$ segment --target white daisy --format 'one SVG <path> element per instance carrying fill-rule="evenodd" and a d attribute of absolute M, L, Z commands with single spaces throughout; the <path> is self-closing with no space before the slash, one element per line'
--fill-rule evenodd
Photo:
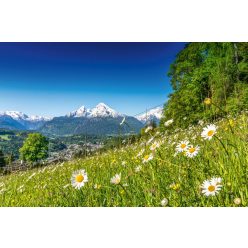
<path fill-rule="evenodd" d="M 211 140 L 212 138 L 216 133 L 217 127 L 213 124 L 209 125 L 207 127 L 203 128 L 203 130 L 201 134 L 201 137 L 205 139 L 206 140 Z"/>
<path fill-rule="evenodd" d="M 79 189 L 84 186 L 85 183 L 88 182 L 88 178 L 87 174 L 84 169 L 76 171 L 72 174 L 71 180 L 71 183 L 74 188 Z"/>
<path fill-rule="evenodd" d="M 151 154 L 149 155 L 145 155 L 145 157 L 143 159 L 143 163 L 147 163 L 149 161 L 153 159 L 153 155 Z"/>
<path fill-rule="evenodd" d="M 160 146 L 161 145 L 157 142 L 155 142 L 150 146 L 150 150 L 154 151 L 154 150 Z"/>
<path fill-rule="evenodd" d="M 170 126 L 173 122 L 173 119 L 171 119 L 167 121 L 164 123 L 165 128 L 166 127 Z"/>
<path fill-rule="evenodd" d="M 125 167 L 127 163 L 126 161 L 122 161 L 122 166 Z"/>
<path fill-rule="evenodd" d="M 113 177 L 112 177 L 110 181 L 111 183 L 116 185 L 120 183 L 121 179 L 121 174 L 117 174 Z"/>
<path fill-rule="evenodd" d="M 143 167 L 139 165 L 139 166 L 136 167 L 135 170 L 136 173 L 140 172 L 142 168 Z"/>
<path fill-rule="evenodd" d="M 240 205 L 242 201 L 241 200 L 240 198 L 236 198 L 235 197 L 234 202 L 236 205 Z"/>
<path fill-rule="evenodd" d="M 147 144 L 150 144 L 154 139 L 154 137 L 150 138 L 147 142 Z"/>
<path fill-rule="evenodd" d="M 184 140 L 180 142 L 179 143 L 176 147 L 176 151 L 178 152 L 182 152 L 187 151 L 187 150 L 189 147 L 189 141 L 185 140 Z"/>
<path fill-rule="evenodd" d="M 211 180 L 211 184 L 220 185 L 222 182 L 222 178 L 217 177 L 213 177 Z"/>
<path fill-rule="evenodd" d="M 166 198 L 162 199 L 161 204 L 162 207 L 163 205 L 163 207 L 167 205 L 168 204 L 168 200 L 169 199 Z"/>
<path fill-rule="evenodd" d="M 222 185 L 220 184 L 221 180 L 221 178 L 213 178 L 210 180 L 205 180 L 202 185 L 201 188 L 202 186 L 202 193 L 207 196 L 213 196 L 217 194 L 221 189 Z"/>
<path fill-rule="evenodd" d="M 143 156 L 141 155 L 144 153 L 145 149 L 141 149 L 141 150 L 137 155 L 137 157 Z"/>
<path fill-rule="evenodd" d="M 18 189 L 19 192 L 23 192 L 24 190 L 24 185 L 21 185 Z"/>
<path fill-rule="evenodd" d="M 191 158 L 196 156 L 198 153 L 200 149 L 200 147 L 199 146 L 195 146 L 195 147 L 191 145 L 191 147 L 190 145 L 186 152 L 186 156 Z"/>
<path fill-rule="evenodd" d="M 147 133 L 154 128 L 152 126 L 148 126 L 145 130 L 145 133 Z"/>

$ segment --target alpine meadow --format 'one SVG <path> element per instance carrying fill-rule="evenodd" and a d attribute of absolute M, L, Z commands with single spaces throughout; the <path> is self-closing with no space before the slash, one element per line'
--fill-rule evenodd
<path fill-rule="evenodd" d="M 193 42 L 178 45 L 174 55 L 170 55 L 169 50 L 156 50 L 157 57 L 162 61 L 167 53 L 170 59 L 163 69 L 168 78 L 168 92 L 161 92 L 167 81 L 163 79 L 160 92 L 163 96 L 164 102 L 156 102 L 152 97 L 156 89 L 156 83 L 144 81 L 151 80 L 150 75 L 141 80 L 147 91 L 144 103 L 149 109 L 142 109 L 143 113 L 135 114 L 141 101 L 138 97 L 144 90 L 140 85 L 136 87 L 131 82 L 127 91 L 135 90 L 138 105 L 133 104 L 134 111 L 127 114 L 122 114 L 101 101 L 97 105 L 89 103 L 92 108 L 82 107 L 65 115 L 59 113 L 57 117 L 49 117 L 35 116 L 16 111 L 8 111 L 1 109 L 0 116 L 0 206 L 5 207 L 248 207 L 248 43 L 232 42 Z M 125 85 L 125 76 L 129 67 L 125 64 L 130 53 L 126 52 L 127 44 L 120 44 L 121 48 L 119 53 L 122 61 L 111 72 L 108 68 L 112 58 L 108 57 L 102 64 L 105 68 L 97 68 L 97 73 L 92 73 L 90 66 L 99 66 L 96 62 L 88 58 L 89 62 L 84 64 L 84 73 L 101 74 L 107 74 L 105 83 L 120 72 L 124 79 L 117 83 Z M 66 43 L 60 45 L 64 55 L 58 56 L 61 60 L 53 69 L 65 64 L 64 58 L 68 55 L 71 64 L 67 67 L 74 73 L 81 68 L 69 56 L 69 50 Z M 113 106 L 115 102 L 109 99 L 111 94 L 118 98 L 122 97 L 111 91 L 116 87 L 117 81 L 110 86 L 98 89 L 103 91 L 102 97 L 106 96 Z M 131 59 L 130 72 L 148 70 L 140 68 L 150 59 L 142 55 L 143 61 L 139 63 Z M 117 49 L 117 43 L 100 44 L 105 49 Z M 71 54 L 79 53 L 82 49 L 78 43 Z M 125 107 L 128 103 L 131 94 L 123 101 L 119 101 Z M 140 51 L 142 44 L 132 44 L 133 48 Z M 106 56 L 104 51 L 97 50 L 95 57 L 101 55 Z M 79 82 L 75 90 L 75 97 L 81 89 Z M 155 58 L 150 57 L 151 67 L 155 67 Z M 61 90 L 71 83 L 58 85 Z M 152 75 L 160 79 L 156 74 L 158 70 L 154 69 Z M 133 80 L 139 80 L 139 76 L 132 74 Z M 65 96 L 71 94 L 71 90 L 65 90 Z M 153 43 L 154 48 L 164 44 Z M 48 105 L 44 109 L 48 111 L 53 108 Z M 52 52 L 52 45 L 45 48 Z M 174 44 L 165 44 L 171 49 Z M 49 77 L 53 77 L 55 72 L 50 72 Z M 86 86 L 83 91 L 90 91 Z M 37 92 L 43 90 L 41 85 Z M 40 60 L 47 61 L 44 56 Z M 46 93 L 48 102 L 50 95 Z M 118 50 L 113 50 L 112 56 Z M 95 43 L 93 50 L 97 49 Z"/>

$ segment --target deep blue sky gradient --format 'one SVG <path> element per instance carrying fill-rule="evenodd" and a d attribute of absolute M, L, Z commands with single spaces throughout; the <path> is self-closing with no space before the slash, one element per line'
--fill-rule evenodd
<path fill-rule="evenodd" d="M 148 108 L 158 105 L 165 102 L 171 90 L 167 73 L 170 65 L 174 60 L 177 53 L 184 48 L 185 43 L 0 43 L 0 111 L 9 110 L 17 110 L 29 114 L 35 114 L 49 116 L 56 116 L 63 115 L 84 105 L 90 108 L 94 107 L 98 102 L 104 102 L 118 111 L 131 115 L 141 112 Z"/>

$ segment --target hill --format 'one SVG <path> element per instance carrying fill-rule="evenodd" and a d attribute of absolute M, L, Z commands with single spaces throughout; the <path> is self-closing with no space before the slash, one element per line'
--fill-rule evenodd
<path fill-rule="evenodd" d="M 221 119 L 213 123 L 218 130 L 208 133 L 204 131 L 209 123 L 202 123 L 184 130 L 180 129 L 173 131 L 158 132 L 152 130 L 137 143 L 125 146 L 120 149 L 115 149 L 83 159 L 79 159 L 9 175 L 0 178 L 0 198 L 1 206 L 148 206 L 248 206 L 248 193 L 247 188 L 248 176 L 248 152 L 247 148 L 248 116 L 245 112 L 236 117 L 225 119 Z M 73 173 L 79 170 L 84 170 L 84 176 L 89 180 L 79 189 L 74 188 L 70 179 L 76 180 Z M 188 148 L 183 152 L 178 152 L 179 148 L 184 149 L 181 143 L 186 143 Z M 117 173 L 120 177 L 113 178 Z M 202 135 L 209 138 L 204 140 Z M 193 146 L 189 146 L 188 141 Z"/>
<path fill-rule="evenodd" d="M 66 117 L 57 117 L 50 121 L 45 123 L 43 127 L 39 131 L 45 134 L 62 136 L 65 135 L 86 134 L 95 135 L 117 135 L 123 133 L 138 133 L 143 126 L 143 124 L 133 117 L 126 117 L 126 125 L 120 126 L 120 124 L 124 117 L 93 117 L 89 118 L 85 117 L 70 117 L 64 116 Z"/>

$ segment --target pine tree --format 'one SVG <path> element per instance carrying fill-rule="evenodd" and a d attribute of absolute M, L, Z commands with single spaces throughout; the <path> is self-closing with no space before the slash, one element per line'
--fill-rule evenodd
<path fill-rule="evenodd" d="M 4 167 L 6 165 L 4 155 L 2 151 L 0 149 L 0 167 Z"/>

